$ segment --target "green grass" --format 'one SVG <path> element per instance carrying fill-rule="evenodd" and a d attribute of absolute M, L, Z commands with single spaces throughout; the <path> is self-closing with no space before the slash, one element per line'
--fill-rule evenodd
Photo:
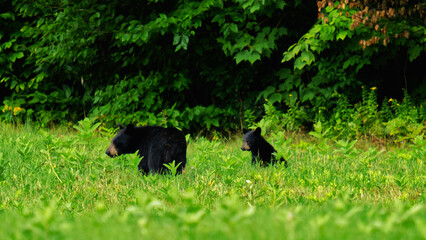
<path fill-rule="evenodd" d="M 291 133 L 273 134 L 267 138 L 289 162 L 289 169 L 282 166 L 259 168 L 250 164 L 251 153 L 240 151 L 241 137 L 209 141 L 204 138 L 190 139 L 188 146 L 188 164 L 183 174 L 178 176 L 162 175 L 141 176 L 136 169 L 137 155 L 127 155 L 112 159 L 104 154 L 114 133 L 106 128 L 95 132 L 89 126 L 80 128 L 78 132 L 64 128 L 50 129 L 38 129 L 30 125 L 17 127 L 0 123 L 0 239 L 125 239 L 146 237 L 150 239 L 360 239 L 426 239 L 425 181 L 424 162 L 426 150 L 426 140 L 421 136 L 403 146 L 382 145 L 378 147 L 366 141 L 351 142 L 347 141 L 317 140 Z"/>

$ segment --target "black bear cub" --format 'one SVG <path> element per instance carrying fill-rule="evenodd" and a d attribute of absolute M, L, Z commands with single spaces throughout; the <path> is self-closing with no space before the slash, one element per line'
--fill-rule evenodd
<path fill-rule="evenodd" d="M 259 162 L 261 166 L 272 164 L 279 161 L 279 162 L 284 161 L 285 167 L 288 167 L 287 162 L 284 158 L 276 159 L 273 153 L 277 152 L 272 145 L 267 142 L 261 135 L 261 128 L 259 127 L 254 130 L 255 131 L 250 131 L 246 129 L 242 129 L 244 134 L 243 144 L 241 148 L 244 151 L 251 151 L 252 155 L 252 164 L 256 164 Z"/>
<path fill-rule="evenodd" d="M 175 128 L 165 128 L 157 126 L 148 126 L 136 127 L 130 124 L 126 127 L 120 126 L 120 130 L 112 140 L 110 145 L 106 152 L 107 156 L 114 157 L 122 154 L 133 153 L 139 150 L 139 156 L 143 157 L 138 166 L 139 170 L 146 174 L 151 173 L 165 173 L 169 170 L 164 165 L 175 161 L 175 165 L 180 164 L 177 170 L 177 173 L 181 173 L 186 164 L 186 153 L 187 147 L 185 137 L 181 131 Z"/>

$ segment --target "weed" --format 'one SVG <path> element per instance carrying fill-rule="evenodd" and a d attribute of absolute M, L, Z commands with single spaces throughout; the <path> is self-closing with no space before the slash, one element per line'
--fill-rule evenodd
<path fill-rule="evenodd" d="M 101 124 L 101 122 L 95 123 L 95 120 L 90 118 L 84 118 L 84 120 L 81 120 L 77 123 L 79 124 L 72 127 L 78 130 L 80 137 L 81 135 L 82 140 L 87 142 L 90 143 L 93 137 L 95 131 Z"/>
<path fill-rule="evenodd" d="M 177 172 L 178 167 L 181 165 L 181 162 L 176 165 L 174 159 L 172 162 L 168 164 L 164 164 L 165 167 L 170 171 L 170 175 L 173 176 L 175 176 Z"/>

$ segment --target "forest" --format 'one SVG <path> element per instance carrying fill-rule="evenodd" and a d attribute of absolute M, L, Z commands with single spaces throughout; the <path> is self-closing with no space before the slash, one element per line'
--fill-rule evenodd
<path fill-rule="evenodd" d="M 103 1 L 14 0 L 0 2 L 0 100 L 3 104 L 0 119 L 13 123 L 34 122 L 41 126 L 72 125 L 87 117 L 98 120 L 108 127 L 131 123 L 146 125 L 177 126 L 188 133 L 234 132 L 256 124 L 292 131 L 312 131 L 318 123 L 331 135 L 356 137 L 362 135 L 373 135 L 381 137 L 407 137 L 407 132 L 424 132 L 426 84 L 424 70 L 426 42 L 425 2 L 421 1 L 395 1 L 391 0 L 297 1 L 237 0 L 170 1 L 152 0 L 138 2 L 125 0 Z"/>

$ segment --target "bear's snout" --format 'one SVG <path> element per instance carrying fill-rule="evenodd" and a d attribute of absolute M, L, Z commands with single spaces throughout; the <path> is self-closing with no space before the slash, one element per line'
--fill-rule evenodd
<path fill-rule="evenodd" d="M 241 150 L 245 151 L 249 151 L 250 150 L 250 146 L 247 144 L 248 143 L 244 141 L 242 146 L 241 149 Z"/>
<path fill-rule="evenodd" d="M 108 148 L 105 153 L 109 156 L 112 157 L 114 157 L 118 155 L 118 153 L 114 145 L 115 144 L 111 144 Z"/>

